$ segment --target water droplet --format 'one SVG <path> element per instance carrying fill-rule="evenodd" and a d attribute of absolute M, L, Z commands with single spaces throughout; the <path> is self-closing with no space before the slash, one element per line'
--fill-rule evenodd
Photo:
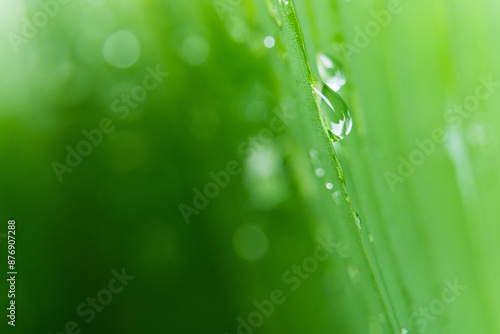
<path fill-rule="evenodd" d="M 314 149 L 311 149 L 309 152 L 310 159 L 312 164 L 315 169 L 315 174 L 318 176 L 318 169 L 322 169 L 318 151 Z M 324 174 L 324 169 L 323 171 L 323 176 Z M 320 174 L 322 172 L 320 171 L 319 171 Z"/>
<path fill-rule="evenodd" d="M 333 198 L 336 204 L 339 205 L 341 202 L 342 196 L 341 192 L 337 190 L 338 191 L 333 192 L 332 195 Z"/>
<path fill-rule="evenodd" d="M 254 225 L 245 225 L 240 227 L 234 236 L 233 243 L 236 253 L 242 258 L 249 261 L 253 261 L 257 260 L 261 258 L 267 253 L 269 244 L 267 235 L 258 227 Z"/>
<path fill-rule="evenodd" d="M 107 39 L 103 47 L 103 54 L 107 62 L 111 65 L 118 68 L 127 68 L 133 65 L 138 60 L 140 53 L 140 46 L 138 41 L 134 35 L 127 31 L 122 30 L 115 33 Z"/>
<path fill-rule="evenodd" d="M 402 328 L 401 331 L 402 334 L 409 334 L 410 333 L 409 330 L 408 330 L 404 328 Z"/>
<path fill-rule="evenodd" d="M 210 48 L 208 43 L 203 37 L 196 35 L 190 35 L 183 41 L 181 49 L 181 53 L 187 62 L 194 66 L 198 66 L 204 63 L 209 56 Z"/>
<path fill-rule="evenodd" d="M 335 165 L 339 178 L 344 185 L 346 184 L 345 181 L 345 177 L 341 166 L 339 161 L 335 155 L 334 156 L 336 165 Z M 335 147 L 335 150 L 341 152 L 342 148 L 340 147 Z"/>
<path fill-rule="evenodd" d="M 249 29 L 245 22 L 238 20 L 226 20 L 226 24 L 229 34 L 233 40 L 237 43 L 244 43 L 248 37 L 248 33 Z"/>
<path fill-rule="evenodd" d="M 344 193 L 346 202 L 350 205 L 351 205 L 351 201 L 349 195 L 346 193 Z"/>
<path fill-rule="evenodd" d="M 370 232 L 369 237 L 370 242 L 373 242 L 374 240 L 374 238 L 373 233 L 372 235 Z"/>
<path fill-rule="evenodd" d="M 282 28 L 282 22 L 279 16 L 279 12 L 278 9 L 275 4 L 275 0 L 267 0 L 266 3 L 268 11 L 268 12 L 271 17 L 275 22 L 278 26 L 280 28 Z"/>
<path fill-rule="evenodd" d="M 266 36 L 264 40 L 264 44 L 266 48 L 270 48 L 274 47 L 275 43 L 275 41 L 274 37 L 270 36 Z"/>
<path fill-rule="evenodd" d="M 345 85 L 346 81 L 345 73 L 339 63 L 333 59 L 333 58 L 321 53 L 316 56 L 318 71 L 322 80 L 335 92 L 341 89 Z"/>
<path fill-rule="evenodd" d="M 327 183 L 326 186 L 327 189 L 333 189 L 333 184 L 331 183 Z"/>
<path fill-rule="evenodd" d="M 354 265 L 349 265 L 347 269 L 348 275 L 350 279 L 353 284 L 356 284 L 360 282 L 360 276 L 359 269 Z"/>
<path fill-rule="evenodd" d="M 356 221 L 357 225 L 360 230 L 361 227 L 361 221 L 359 216 L 357 212 L 355 212 L 354 215 L 354 217 Z"/>
<path fill-rule="evenodd" d="M 325 174 L 325 172 L 323 168 L 317 168 L 315 171 L 316 176 L 321 177 L 323 177 Z"/>
<path fill-rule="evenodd" d="M 283 163 L 281 153 L 275 145 L 271 144 L 263 145 L 256 147 L 253 153 L 251 153 L 245 161 L 243 173 L 243 182 L 249 196 L 249 203 L 259 210 L 268 210 L 284 200 L 288 195 L 289 189 L 283 174 Z"/>
<path fill-rule="evenodd" d="M 352 125 L 352 119 L 350 113 L 346 104 L 342 98 L 325 84 L 316 78 L 313 78 L 313 83 L 312 88 L 315 95 L 317 104 L 323 119 L 324 123 L 327 128 L 330 139 L 334 142 L 342 139 L 351 132 Z"/>

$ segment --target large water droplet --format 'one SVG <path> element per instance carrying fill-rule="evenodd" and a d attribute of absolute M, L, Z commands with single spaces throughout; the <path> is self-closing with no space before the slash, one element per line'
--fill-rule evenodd
<path fill-rule="evenodd" d="M 352 126 L 352 119 L 348 108 L 344 100 L 327 85 L 326 85 L 317 78 L 313 77 L 313 82 L 312 87 L 320 113 L 327 128 L 330 138 L 334 142 L 340 140 L 350 133 Z"/>
<path fill-rule="evenodd" d="M 321 53 L 317 54 L 317 63 L 318 71 L 322 80 L 335 92 L 339 90 L 344 86 L 346 82 L 346 78 L 343 70 L 339 63 L 333 59 L 333 58 Z"/>

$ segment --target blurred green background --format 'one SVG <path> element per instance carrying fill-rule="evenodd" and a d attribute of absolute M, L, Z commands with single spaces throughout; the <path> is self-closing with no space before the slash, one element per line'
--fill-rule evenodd
<path fill-rule="evenodd" d="M 2 0 L 0 7 L 0 203 L 1 215 L 0 246 L 6 254 L 7 220 L 16 219 L 16 327 L 9 326 L 4 314 L 3 333 L 374 333 L 500 333 L 500 265 L 498 259 L 499 175 L 500 85 L 498 1 L 365 0 L 205 0 L 183 1 L 127 0 Z M 352 133 L 332 145 L 313 99 L 311 74 L 323 80 L 317 64 L 318 54 L 325 54 L 339 67 L 346 84 L 337 92 L 348 104 L 353 122 Z M 6 315 L 8 304 L 6 279 L 2 279 L 0 304 Z M 131 277 L 120 292 L 107 293 L 117 287 L 122 269 Z M 97 299 L 97 306 L 89 306 L 89 297 Z"/>

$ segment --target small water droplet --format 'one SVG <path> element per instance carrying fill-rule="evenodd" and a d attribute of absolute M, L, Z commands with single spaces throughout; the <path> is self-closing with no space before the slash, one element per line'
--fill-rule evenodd
<path fill-rule="evenodd" d="M 280 28 L 282 28 L 282 22 L 279 16 L 279 12 L 278 9 L 275 4 L 275 0 L 267 0 L 266 3 L 268 11 L 268 12 L 271 17 L 275 22 L 278 26 Z"/>
<path fill-rule="evenodd" d="M 351 205 L 351 201 L 349 196 L 346 192 L 344 195 L 345 195 L 346 202 L 350 205 Z"/>
<path fill-rule="evenodd" d="M 273 36 L 266 36 L 264 40 L 264 44 L 266 48 L 270 48 L 274 47 L 275 43 L 275 40 Z"/>
<path fill-rule="evenodd" d="M 358 213 L 356 212 L 355 211 L 354 217 L 356 221 L 358 228 L 361 229 L 361 221 Z"/>
<path fill-rule="evenodd" d="M 345 177 L 341 166 L 338 160 L 336 160 L 336 168 L 339 178 L 344 185 L 345 185 Z"/>
<path fill-rule="evenodd" d="M 321 177 L 323 177 L 325 174 L 325 172 L 323 168 L 317 168 L 315 171 L 316 176 Z"/>
<path fill-rule="evenodd" d="M 333 58 L 326 55 L 322 53 L 319 53 L 316 58 L 317 62 L 318 71 L 322 80 L 335 92 L 341 89 L 346 83 L 346 79 L 344 71 L 340 65 L 340 63 Z"/>
<path fill-rule="evenodd" d="M 312 148 L 309 152 L 309 154 L 311 162 L 316 169 L 321 168 L 321 164 L 319 158 L 319 154 L 317 150 L 313 149 Z"/>
<path fill-rule="evenodd" d="M 341 202 L 342 196 L 341 192 L 337 190 L 338 191 L 333 192 L 332 196 L 336 204 L 339 205 Z"/>
<path fill-rule="evenodd" d="M 372 235 L 370 232 L 369 237 L 370 242 L 373 242 L 374 240 L 374 238 L 373 233 Z"/>
<path fill-rule="evenodd" d="M 350 279 L 353 284 L 356 284 L 360 282 L 359 269 L 354 265 L 349 265 L 347 269 L 348 275 Z"/>
<path fill-rule="evenodd" d="M 333 184 L 331 183 L 327 183 L 326 186 L 327 189 L 333 189 Z"/>
<path fill-rule="evenodd" d="M 342 98 L 325 84 L 318 79 L 313 77 L 313 83 L 312 88 L 321 114 L 325 125 L 327 128 L 330 139 L 334 142 L 342 139 L 351 132 L 352 124 L 352 119 L 348 107 Z"/>
<path fill-rule="evenodd" d="M 402 328 L 401 331 L 402 334 L 409 334 L 410 333 L 409 330 L 408 330 L 404 328 Z"/>

